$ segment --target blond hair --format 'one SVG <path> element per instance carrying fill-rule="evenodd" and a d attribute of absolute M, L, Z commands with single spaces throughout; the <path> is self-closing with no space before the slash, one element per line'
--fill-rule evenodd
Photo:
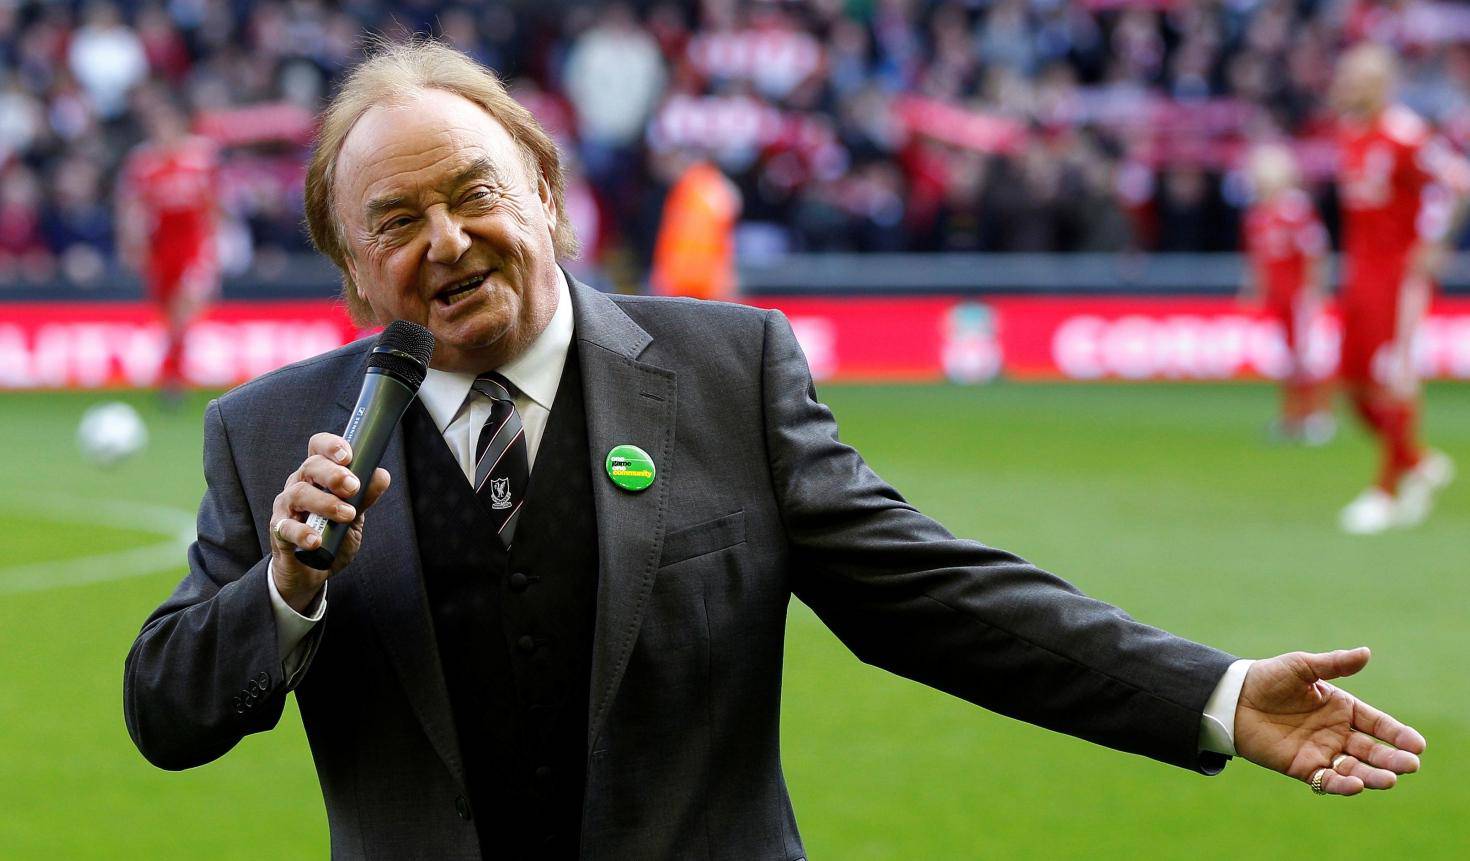
<path fill-rule="evenodd" d="M 1387 86 L 1396 81 L 1399 71 L 1399 63 L 1395 52 L 1386 45 L 1375 42 L 1364 42 L 1352 47 L 1343 54 L 1340 63 L 1341 67 L 1353 69 Z"/>
<path fill-rule="evenodd" d="M 1368 42 L 1357 45 L 1347 51 L 1339 61 L 1332 87 L 1331 100 L 1340 112 L 1370 116 L 1386 108 L 1391 102 L 1398 78 L 1398 61 L 1393 51 L 1382 44 Z"/>
<path fill-rule="evenodd" d="M 1296 159 L 1290 148 L 1281 143 L 1270 143 L 1257 146 L 1252 150 L 1248 159 L 1248 175 L 1256 197 L 1263 200 L 1295 187 L 1300 183 L 1300 175 Z"/>
<path fill-rule="evenodd" d="M 320 127 L 311 154 L 305 184 L 305 215 L 309 235 L 315 247 L 333 261 L 342 273 L 343 296 L 352 317 L 359 325 L 374 322 L 372 313 L 353 281 L 346 265 L 348 249 L 332 211 L 336 163 L 344 141 L 359 119 L 373 106 L 401 102 L 421 90 L 436 89 L 453 93 L 475 103 L 504 128 L 523 154 L 530 174 L 539 176 L 548 184 L 558 216 L 552 239 L 557 258 L 575 258 L 579 245 L 565 210 L 565 178 L 557 148 L 528 110 L 514 100 L 496 75 L 461 52 L 431 39 L 419 38 L 407 43 L 374 42 L 367 57 L 355 67 L 322 113 Z"/>

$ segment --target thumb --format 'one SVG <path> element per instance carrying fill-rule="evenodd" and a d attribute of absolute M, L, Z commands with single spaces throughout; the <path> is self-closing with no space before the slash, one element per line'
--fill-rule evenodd
<path fill-rule="evenodd" d="M 352 561 L 360 547 L 363 535 L 366 512 L 362 511 L 350 526 L 337 552 L 332 569 L 334 575 L 342 570 Z"/>
<path fill-rule="evenodd" d="M 1307 663 L 1319 679 L 1328 680 L 1352 675 L 1363 669 L 1371 657 L 1371 650 L 1367 647 L 1359 647 L 1351 650 L 1337 650 L 1325 653 L 1310 654 L 1306 656 Z"/>

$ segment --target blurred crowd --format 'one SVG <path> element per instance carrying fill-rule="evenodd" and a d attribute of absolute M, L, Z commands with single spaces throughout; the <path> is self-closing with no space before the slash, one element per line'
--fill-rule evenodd
<path fill-rule="evenodd" d="M 143 97 L 173 99 L 222 147 L 223 256 L 227 270 L 269 266 L 306 246 L 299 192 L 313 115 L 372 32 L 392 40 L 433 33 L 499 72 L 561 144 L 572 174 L 567 205 L 591 265 L 641 267 L 651 257 L 666 191 L 691 163 L 712 162 L 733 182 L 743 203 L 735 243 L 745 257 L 800 251 L 983 251 L 1228 250 L 1236 248 L 1246 191 L 1237 168 L 1249 140 L 1290 134 L 1330 216 L 1331 118 L 1325 95 L 1341 47 L 1365 37 L 1394 44 L 1406 62 L 1405 101 L 1463 140 L 1470 125 L 1470 4 L 1385 0 L 711 0 L 697 3 L 443 2 L 436 0 L 176 0 L 0 1 L 0 276 L 49 277 L 59 269 L 76 282 L 101 277 L 113 253 L 113 177 L 142 133 L 137 111 Z"/>

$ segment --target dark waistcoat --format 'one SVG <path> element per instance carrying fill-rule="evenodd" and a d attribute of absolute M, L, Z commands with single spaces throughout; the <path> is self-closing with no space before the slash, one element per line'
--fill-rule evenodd
<path fill-rule="evenodd" d="M 486 859 L 576 857 L 585 784 L 587 722 L 598 564 L 596 525 L 581 378 L 574 346 L 569 354 L 550 417 L 538 449 L 513 547 L 507 552 L 487 522 L 481 504 L 426 410 L 415 400 L 403 421 L 406 463 L 424 582 L 466 773 L 469 807 Z"/>

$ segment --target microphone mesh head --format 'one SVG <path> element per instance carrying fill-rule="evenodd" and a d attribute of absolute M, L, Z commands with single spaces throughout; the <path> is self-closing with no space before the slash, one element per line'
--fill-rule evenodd
<path fill-rule="evenodd" d="M 368 368 L 380 368 L 399 378 L 416 391 L 425 378 L 428 363 L 433 351 L 435 341 L 433 335 L 424 327 L 407 321 L 397 320 L 389 324 L 380 336 L 368 362 Z"/>

